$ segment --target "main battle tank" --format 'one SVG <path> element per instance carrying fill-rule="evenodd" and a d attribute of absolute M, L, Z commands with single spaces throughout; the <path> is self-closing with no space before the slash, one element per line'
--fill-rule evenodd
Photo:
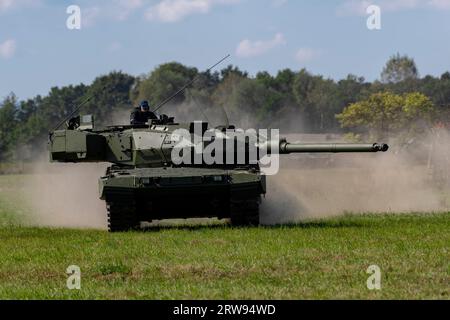
<path fill-rule="evenodd" d="M 265 157 L 297 153 L 379 152 L 385 152 L 389 147 L 385 144 L 293 144 L 281 138 L 273 139 L 257 134 L 249 134 L 230 125 L 211 129 L 206 122 L 177 123 L 172 119 L 165 117 L 144 125 L 127 125 L 98 128 L 94 125 L 93 116 L 82 116 L 71 119 L 67 124 L 66 129 L 53 131 L 50 135 L 49 144 L 51 162 L 107 162 L 112 164 L 99 181 L 100 198 L 106 201 L 108 213 L 108 224 L 110 232 L 125 231 L 138 227 L 141 221 L 147 221 L 180 218 L 197 218 L 216 217 L 220 219 L 231 219 L 232 225 L 259 225 L 259 208 L 262 196 L 266 193 L 266 176 L 262 170 L 260 160 Z M 215 147 L 207 160 L 203 155 L 208 147 L 215 143 Z M 227 144 L 231 141 L 237 142 L 229 148 Z M 216 161 L 211 163 L 211 155 Z"/>

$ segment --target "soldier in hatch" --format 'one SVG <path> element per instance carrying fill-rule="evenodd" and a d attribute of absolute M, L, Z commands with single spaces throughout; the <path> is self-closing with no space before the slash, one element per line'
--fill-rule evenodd
<path fill-rule="evenodd" d="M 148 101 L 142 101 L 139 106 L 139 107 L 134 110 L 131 114 L 130 121 L 132 125 L 143 125 L 149 122 L 151 122 L 151 120 L 157 120 L 158 118 L 155 114 L 154 112 L 150 111 L 150 107 Z"/>

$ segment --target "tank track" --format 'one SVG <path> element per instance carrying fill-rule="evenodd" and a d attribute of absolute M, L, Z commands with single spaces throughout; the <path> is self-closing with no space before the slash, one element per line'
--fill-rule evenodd
<path fill-rule="evenodd" d="M 111 232 L 124 232 L 139 229 L 140 225 L 139 215 L 138 212 L 139 210 L 137 202 L 133 199 L 122 199 L 115 199 L 107 202 L 108 222 L 108 230 Z M 232 226 L 258 226 L 260 223 L 260 219 L 259 210 L 261 198 L 259 197 L 248 199 L 230 199 L 230 218 Z"/>
<path fill-rule="evenodd" d="M 108 219 L 108 230 L 111 232 L 123 232 L 138 229 L 140 222 L 138 218 L 136 201 L 132 200 L 126 201 L 116 201 L 107 203 Z"/>
<path fill-rule="evenodd" d="M 249 199 L 232 199 L 230 202 L 230 214 L 231 224 L 234 226 L 258 226 L 260 223 L 260 219 L 259 208 L 261 200 L 260 197 Z"/>

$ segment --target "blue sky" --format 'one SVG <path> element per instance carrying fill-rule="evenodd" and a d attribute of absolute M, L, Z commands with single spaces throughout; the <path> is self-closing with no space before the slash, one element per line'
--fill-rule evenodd
<path fill-rule="evenodd" d="M 89 84 L 97 76 L 119 69 L 134 75 L 145 74 L 161 63 L 176 61 L 204 70 L 229 52 L 233 56 L 226 62 L 236 65 L 252 74 L 264 70 L 274 73 L 283 68 L 306 69 L 338 80 L 352 73 L 370 80 L 377 79 L 386 60 L 395 53 L 407 54 L 415 59 L 421 74 L 440 75 L 450 69 L 450 0 L 329 0 L 325 1 L 277 0 L 41 0 L 0 0 L 0 98 L 13 91 L 22 99 L 45 93 L 53 86 L 83 83 Z M 69 5 L 78 5 L 81 10 L 81 30 L 69 30 L 66 26 L 67 15 L 66 10 Z M 364 11 L 372 3 L 381 8 L 381 30 L 368 30 L 366 23 L 369 15 Z"/>

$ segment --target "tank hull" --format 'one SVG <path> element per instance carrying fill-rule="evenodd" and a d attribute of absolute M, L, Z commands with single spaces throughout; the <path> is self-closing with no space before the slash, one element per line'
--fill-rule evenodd
<path fill-rule="evenodd" d="M 109 227 L 111 231 L 121 231 L 129 229 L 143 221 L 148 221 L 168 219 L 207 218 L 216 217 L 220 219 L 231 218 L 234 224 L 243 225 L 259 224 L 259 204 L 261 196 L 266 193 L 266 178 L 257 171 L 252 169 L 244 170 L 233 170 L 194 168 L 142 168 L 118 170 L 109 168 L 105 176 L 99 179 L 100 198 L 106 201 L 109 212 Z M 130 219 L 124 221 L 123 217 L 130 217 Z M 118 223 L 113 220 L 118 219 Z"/>

